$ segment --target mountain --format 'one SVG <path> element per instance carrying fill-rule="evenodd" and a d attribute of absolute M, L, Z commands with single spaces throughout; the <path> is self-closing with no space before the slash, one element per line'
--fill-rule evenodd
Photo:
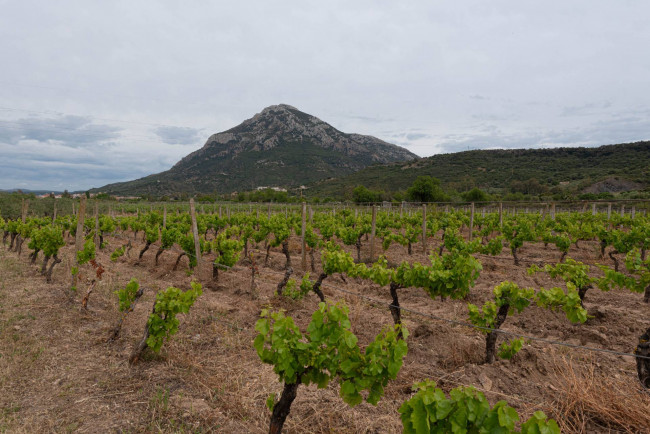
<path fill-rule="evenodd" d="M 417 159 L 419 157 L 405 149 L 370 136 L 344 133 L 319 119 L 288 105 L 280 104 L 266 108 L 252 118 L 229 130 L 212 135 L 202 148 L 186 156 L 167 171 L 132 181 L 112 184 L 90 191 L 126 195 L 171 195 L 182 192 L 191 193 L 224 193 L 249 190 L 262 186 L 291 188 L 329 178 L 347 175 L 370 165 Z"/>
<path fill-rule="evenodd" d="M 368 167 L 348 176 L 316 183 L 305 192 L 310 196 L 349 198 L 356 186 L 363 185 L 371 189 L 392 192 L 407 189 L 418 176 L 432 176 L 441 180 L 442 187 L 448 190 L 467 191 L 474 187 L 496 192 L 507 192 L 516 181 L 526 182 L 533 179 L 549 188 L 555 186 L 581 192 L 622 191 L 639 189 L 650 186 L 650 141 L 594 147 L 581 147 L 542 149 L 478 150 L 436 155 L 415 161 Z"/>

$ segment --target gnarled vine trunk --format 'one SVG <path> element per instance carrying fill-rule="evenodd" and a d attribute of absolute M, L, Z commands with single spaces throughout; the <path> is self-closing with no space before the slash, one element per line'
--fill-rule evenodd
<path fill-rule="evenodd" d="M 486 363 L 493 363 L 495 359 L 496 347 L 496 343 L 498 335 L 498 331 L 491 331 L 487 334 L 486 341 Z M 495 322 L 492 327 L 493 328 L 498 330 L 505 320 L 506 320 L 508 312 L 510 306 L 507 304 L 500 306 L 495 319 Z"/>
<path fill-rule="evenodd" d="M 129 364 L 132 365 L 136 363 L 139 359 L 142 353 L 147 347 L 147 341 L 149 334 L 148 319 L 145 325 L 144 332 L 142 338 L 135 347 L 129 358 Z M 155 313 L 156 299 L 153 303 L 152 314 Z"/>
<path fill-rule="evenodd" d="M 310 248 L 309 252 L 311 267 L 311 271 L 314 272 L 316 271 L 315 267 L 314 248 Z"/>
<path fill-rule="evenodd" d="M 40 249 L 36 249 L 33 253 L 31 253 L 29 257 L 30 257 L 30 264 L 34 265 L 37 259 L 38 255 L 38 254 L 40 251 Z"/>
<path fill-rule="evenodd" d="M 638 377 L 640 381 L 646 389 L 650 389 L 650 327 L 644 334 L 639 337 L 638 344 L 634 352 L 635 355 L 642 356 L 636 358 L 637 370 Z"/>
<path fill-rule="evenodd" d="M 282 295 L 283 291 L 283 290 L 286 286 L 293 272 L 293 269 L 290 265 L 286 270 L 284 275 L 282 281 L 279 282 L 277 286 L 277 291 L 278 295 Z"/>
<path fill-rule="evenodd" d="M 282 432 L 283 426 L 290 411 L 290 408 L 297 395 L 297 391 L 300 384 L 300 375 L 296 383 L 290 384 L 285 383 L 280 399 L 274 406 L 270 423 L 269 434 L 278 434 Z"/>
<path fill-rule="evenodd" d="M 16 238 L 15 247 L 14 246 L 14 251 L 17 252 L 17 253 L 19 257 L 22 251 L 22 245 L 24 240 L 20 234 L 18 234 Z"/>
<path fill-rule="evenodd" d="M 177 258 L 177 259 L 173 268 L 173 271 L 176 271 L 182 257 L 188 255 L 184 252 L 181 252 Z"/>
<path fill-rule="evenodd" d="M 357 252 L 357 262 L 360 263 L 361 261 L 361 241 L 362 235 L 360 235 L 357 239 L 356 243 L 355 244 Z"/>
<path fill-rule="evenodd" d="M 511 248 L 511 250 L 514 260 L 514 265 L 518 266 L 519 264 L 519 259 L 517 253 L 517 248 Z"/>
<path fill-rule="evenodd" d="M 112 329 L 107 342 L 111 342 L 115 340 L 119 337 L 123 323 L 129 313 L 133 311 L 136 303 L 143 294 L 144 290 L 143 288 L 139 288 L 135 295 L 134 299 L 127 310 L 123 312 L 116 326 Z"/>
<path fill-rule="evenodd" d="M 212 280 L 214 281 L 218 280 L 219 270 L 219 266 L 217 263 L 213 262 L 212 265 Z"/>
<path fill-rule="evenodd" d="M 53 260 L 50 265 L 46 275 L 46 282 L 48 283 L 52 283 L 52 275 L 53 269 L 56 264 L 61 263 L 61 258 L 60 260 L 56 254 L 52 257 Z"/>
<path fill-rule="evenodd" d="M 282 251 L 286 258 L 285 269 L 287 269 L 291 268 L 291 259 L 289 249 L 289 241 L 287 237 L 282 243 Z"/>
<path fill-rule="evenodd" d="M 600 243 L 600 259 L 603 259 L 605 254 L 605 250 L 608 244 L 605 240 L 601 240 Z"/>
<path fill-rule="evenodd" d="M 587 285 L 587 286 L 578 288 L 578 294 L 580 298 L 581 302 L 581 306 L 584 307 L 584 300 L 587 290 L 591 288 L 592 287 L 591 285 Z"/>
<path fill-rule="evenodd" d="M 90 286 L 87 291 L 82 300 L 82 308 L 87 311 L 87 306 L 89 299 L 90 296 L 94 290 L 96 286 L 97 280 L 93 279 Z"/>
<path fill-rule="evenodd" d="M 47 266 L 50 259 L 50 256 L 45 255 L 43 261 L 42 266 L 40 272 L 41 275 L 45 275 L 45 274 L 47 270 Z"/>
<path fill-rule="evenodd" d="M 325 301 L 324 295 L 321 290 L 322 283 L 324 279 L 328 276 L 326 273 L 321 273 L 318 279 L 314 284 L 312 288 L 312 289 L 318 296 L 321 302 Z"/>
<path fill-rule="evenodd" d="M 615 272 L 618 272 L 619 270 L 619 263 L 618 258 L 617 258 L 613 255 L 619 252 L 615 250 L 609 252 L 609 257 L 613 260 L 614 264 L 614 268 Z"/>
<path fill-rule="evenodd" d="M 397 290 L 402 286 L 394 282 L 390 282 L 390 294 L 392 298 L 392 301 L 389 307 L 395 325 L 401 325 L 401 311 L 398 298 Z M 398 338 L 402 340 L 403 336 L 401 329 L 398 333 Z"/>
<path fill-rule="evenodd" d="M 130 240 L 129 240 L 127 244 L 125 246 L 125 255 L 128 257 L 130 257 L 130 251 L 132 247 L 132 244 Z"/>
<path fill-rule="evenodd" d="M 250 293 L 252 298 L 255 299 L 257 298 L 257 288 L 255 280 L 255 276 L 257 271 L 257 268 L 255 263 L 255 259 L 253 254 L 252 253 L 250 257 L 251 259 L 251 276 Z"/>
<path fill-rule="evenodd" d="M 140 261 L 142 258 L 145 252 L 150 248 L 151 242 L 147 241 L 144 248 L 140 251 L 138 259 Z"/>
<path fill-rule="evenodd" d="M 158 266 L 159 262 L 159 256 L 163 253 L 164 249 L 162 246 L 158 249 L 158 250 L 155 256 L 155 266 Z"/>

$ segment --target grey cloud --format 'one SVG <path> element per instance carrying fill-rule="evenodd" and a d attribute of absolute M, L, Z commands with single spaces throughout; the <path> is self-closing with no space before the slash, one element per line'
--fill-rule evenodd
<path fill-rule="evenodd" d="M 59 162 L 53 162 L 49 164 L 41 164 L 34 160 L 23 160 L 20 164 L 9 166 L 0 165 L 0 182 L 4 185 L 15 185 L 21 187 L 33 189 L 62 190 L 66 189 L 73 190 L 87 189 L 93 186 L 99 186 L 120 180 L 131 179 L 134 173 L 130 171 L 104 165 L 90 164 L 63 164 Z"/>
<path fill-rule="evenodd" d="M 425 142 L 433 137 L 431 133 L 421 132 L 417 130 L 405 131 L 384 131 L 375 135 L 378 137 L 391 143 L 407 148 L 413 152 L 418 153 L 418 152 L 413 150 L 424 141 Z"/>
<path fill-rule="evenodd" d="M 130 180 L 168 169 L 187 152 L 188 148 L 151 142 L 133 143 L 123 139 L 124 143 L 110 142 L 105 146 L 99 145 L 76 148 L 74 152 L 70 152 L 70 148 L 58 142 L 41 142 L 34 140 L 22 140 L 16 145 L 0 141 L 0 154 L 4 157 L 0 162 L 0 185 L 18 185 L 21 181 L 29 184 L 20 186 L 26 188 L 70 190 L 88 189 L 92 186 L 97 187 L 114 182 Z"/>
<path fill-rule="evenodd" d="M 365 116 L 356 115 L 352 116 L 346 116 L 351 119 L 359 120 L 371 123 L 380 123 L 391 122 L 395 120 L 395 118 L 385 117 L 377 117 Z"/>
<path fill-rule="evenodd" d="M 31 186 L 38 189 L 69 190 L 87 189 L 93 187 L 98 187 L 109 183 L 134 179 L 167 169 L 170 165 L 166 162 L 156 159 L 149 160 L 147 165 L 143 165 L 137 160 L 121 159 L 119 155 L 111 155 L 111 153 L 102 153 L 95 156 L 88 154 L 72 159 L 57 158 L 53 155 L 37 155 L 33 152 L 23 152 L 25 153 L 11 155 L 11 164 L 0 163 L 0 185 L 16 185 L 20 182 L 27 182 L 23 187 Z M 0 146 L 0 151 L 4 154 L 5 149 Z"/>
<path fill-rule="evenodd" d="M 436 144 L 446 152 L 456 152 L 470 149 L 485 149 L 502 148 L 507 149 L 553 147 L 592 146 L 647 140 L 647 135 L 650 130 L 650 119 L 638 117 L 621 120 L 613 119 L 606 121 L 600 121 L 582 128 L 577 128 L 555 131 L 548 131 L 530 130 L 513 133 L 507 133 L 493 126 L 483 127 L 483 133 L 467 133 L 451 134 L 440 137 Z"/>
<path fill-rule="evenodd" d="M 598 105 L 594 103 L 585 104 L 580 106 L 576 106 L 564 107 L 561 113 L 561 116 L 584 116 L 593 114 Z"/>
<path fill-rule="evenodd" d="M 491 114 L 484 113 L 482 114 L 472 115 L 471 118 L 476 120 L 487 121 L 503 121 L 508 119 L 508 117 L 506 116 L 502 116 Z"/>
<path fill-rule="evenodd" d="M 90 118 L 69 115 L 56 118 L 22 118 L 14 120 L 0 120 L 0 140 L 15 145 L 24 140 L 33 140 L 41 142 L 56 141 L 65 146 L 75 148 L 89 146 L 95 146 L 104 141 L 117 138 L 122 129 L 114 126 L 98 124 L 94 124 Z"/>
<path fill-rule="evenodd" d="M 171 144 L 177 144 L 181 145 L 196 144 L 202 137 L 201 133 L 203 129 L 189 128 L 191 127 L 162 126 L 155 129 L 154 132 L 162 139 L 164 143 Z"/>
<path fill-rule="evenodd" d="M 430 134 L 422 133 L 409 133 L 404 137 L 409 141 L 413 141 L 425 138 L 428 138 L 432 136 Z"/>
<path fill-rule="evenodd" d="M 612 107 L 613 103 L 610 101 L 605 101 L 601 102 L 592 102 L 588 103 L 578 106 L 571 106 L 563 107 L 562 111 L 560 115 L 563 116 L 588 116 L 600 113 Z"/>

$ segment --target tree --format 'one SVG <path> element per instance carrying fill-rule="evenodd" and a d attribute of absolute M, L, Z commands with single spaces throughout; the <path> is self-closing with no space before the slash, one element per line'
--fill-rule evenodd
<path fill-rule="evenodd" d="M 401 191 L 398 191 L 392 194 L 392 199 L 393 201 L 398 203 L 403 201 L 406 200 L 407 197 L 405 192 Z"/>
<path fill-rule="evenodd" d="M 487 194 L 475 186 L 474 188 L 468 191 L 460 194 L 463 199 L 468 202 L 485 202 L 489 200 L 489 198 Z"/>
<path fill-rule="evenodd" d="M 548 187 L 542 184 L 535 178 L 531 178 L 525 181 L 514 180 L 510 183 L 510 188 L 513 193 L 522 193 L 528 195 L 539 195 L 547 193 L 549 191 Z"/>
<path fill-rule="evenodd" d="M 98 193 L 95 197 L 95 199 L 100 200 L 116 200 L 116 198 L 115 197 L 110 195 L 107 193 Z"/>
<path fill-rule="evenodd" d="M 407 190 L 407 196 L 411 201 L 420 202 L 438 202 L 449 201 L 449 198 L 440 187 L 440 181 L 436 178 L 429 176 L 419 176 Z"/>
<path fill-rule="evenodd" d="M 354 202 L 359 203 L 369 203 L 380 202 L 382 194 L 378 191 L 374 191 L 370 190 L 362 185 L 358 185 L 353 191 L 353 198 Z"/>

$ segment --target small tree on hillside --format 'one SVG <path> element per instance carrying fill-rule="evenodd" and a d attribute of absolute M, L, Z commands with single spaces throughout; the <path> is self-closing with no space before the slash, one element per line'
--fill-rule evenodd
<path fill-rule="evenodd" d="M 449 196 L 444 193 L 440 186 L 440 181 L 436 178 L 429 176 L 419 176 L 407 190 L 407 196 L 411 201 L 420 202 L 440 202 L 450 200 Z"/>
<path fill-rule="evenodd" d="M 371 190 L 362 185 L 356 187 L 353 191 L 353 198 L 354 202 L 359 203 L 370 203 L 377 202 L 381 201 L 381 192 Z"/>
<path fill-rule="evenodd" d="M 481 190 L 477 187 L 475 187 L 468 191 L 460 194 L 465 201 L 472 202 L 485 202 L 489 200 L 488 194 Z"/>

